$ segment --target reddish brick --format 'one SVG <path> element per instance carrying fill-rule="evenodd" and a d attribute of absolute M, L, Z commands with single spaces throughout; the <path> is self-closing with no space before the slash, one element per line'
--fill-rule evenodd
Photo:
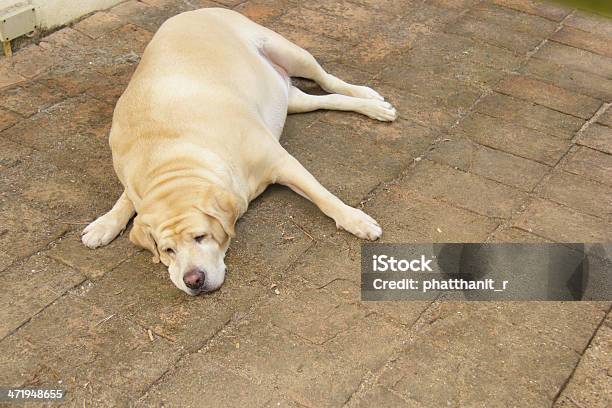
<path fill-rule="evenodd" d="M 596 99 L 560 88 L 545 82 L 521 75 L 510 75 L 497 85 L 496 91 L 505 94 L 530 101 L 559 111 L 586 119 L 591 118 L 601 105 L 600 101 Z"/>
<path fill-rule="evenodd" d="M 584 213 L 604 218 L 608 218 L 612 219 L 612 187 L 596 182 L 584 179 L 583 177 L 561 171 L 556 171 L 544 180 L 538 190 L 539 195 L 547 199 L 573 208 Z"/>
<path fill-rule="evenodd" d="M 473 113 L 461 121 L 454 131 L 460 136 L 466 137 L 482 145 L 507 152 L 512 154 L 549 165 L 555 165 L 562 156 L 567 152 L 571 145 L 569 141 L 563 140 L 539 131 L 531 129 L 493 117 L 477 113 Z"/>
<path fill-rule="evenodd" d="M 36 81 L 22 84 L 0 90 L 0 106 L 9 109 L 26 117 L 30 116 L 60 101 L 65 97 L 63 92 L 52 89 Z"/>
<path fill-rule="evenodd" d="M 501 30 L 497 21 L 481 20 L 468 15 L 457 20 L 445 28 L 445 32 L 466 36 L 497 46 L 509 49 L 524 54 L 533 49 L 542 41 L 542 37 L 535 36 L 530 34 L 513 30 L 509 28 Z"/>
<path fill-rule="evenodd" d="M 584 120 L 526 101 L 521 100 L 508 96 L 497 93 L 493 93 L 480 101 L 476 108 L 476 111 L 482 113 L 508 121 L 513 122 L 529 128 L 537 130 L 566 139 L 571 139 L 574 135 L 584 124 Z"/>
<path fill-rule="evenodd" d="M 549 167 L 539 163 L 473 143 L 466 138 L 445 141 L 438 144 L 427 156 L 431 160 L 494 180 L 529 192 L 539 182 L 549 169 Z"/>
<path fill-rule="evenodd" d="M 16 52 L 13 57 L 13 67 L 16 72 L 25 77 L 32 78 L 47 70 L 55 64 L 60 59 L 48 50 L 46 50 L 37 45 L 32 44 Z"/>
<path fill-rule="evenodd" d="M 605 242 L 609 240 L 612 235 L 612 224 L 600 218 L 585 214 L 564 206 L 542 199 L 535 199 L 527 209 L 513 224 L 515 226 L 557 242 Z"/>
<path fill-rule="evenodd" d="M 531 243 L 531 242 L 536 243 L 551 242 L 538 236 L 516 228 L 506 228 L 495 231 L 490 238 L 491 242 L 508 243 L 522 243 L 526 242 Z"/>
<path fill-rule="evenodd" d="M 612 155 L 612 128 L 594 123 L 593 123 L 578 137 L 577 142 L 578 144 L 592 148 Z"/>
<path fill-rule="evenodd" d="M 3 58 L 5 59 L 0 59 L 0 89 L 20 82 L 26 79 L 23 76 L 19 74 L 11 67 L 7 58 Z"/>
<path fill-rule="evenodd" d="M 16 123 L 20 120 L 20 116 L 12 112 L 5 109 L 0 108 L 0 131 L 10 127 Z M 2 91 L 0 91 L 0 96 L 2 93 Z"/>
<path fill-rule="evenodd" d="M 518 209 L 520 205 L 526 198 L 526 194 L 518 190 L 479 176 L 450 168 L 428 160 L 424 160 L 419 163 L 405 175 L 406 180 L 405 184 L 406 188 L 414 192 L 416 196 L 423 196 L 444 201 L 465 209 L 490 217 L 501 218 L 509 218 L 514 210 Z"/>
<path fill-rule="evenodd" d="M 570 68 L 587 72 L 606 78 L 612 70 L 612 59 L 592 52 L 568 46 L 555 42 L 546 42 L 533 57 L 536 58 L 547 60 Z"/>
<path fill-rule="evenodd" d="M 592 13 L 577 11 L 567 18 L 564 25 L 576 28 L 593 33 L 593 34 L 606 36 L 612 38 L 612 25 L 609 18 L 603 16 L 599 16 Z"/>
<path fill-rule="evenodd" d="M 289 7 L 293 7 L 289 3 L 272 0 L 254 0 L 243 2 L 234 9 L 257 23 L 272 28 L 279 33 L 289 34 L 292 30 L 279 30 L 280 27 L 275 20 L 287 11 Z M 293 27 L 290 25 L 283 25 L 286 29 Z M 320 42 L 325 42 L 322 38 Z"/>
<path fill-rule="evenodd" d="M 612 79 L 581 71 L 562 65 L 564 62 L 556 63 L 549 61 L 536 58 L 531 58 L 523 68 L 523 71 L 530 75 L 537 77 L 543 80 L 564 88 L 588 95 L 604 100 L 612 100 Z"/>
<path fill-rule="evenodd" d="M 467 15 L 482 19 L 497 25 L 502 32 L 508 30 L 525 33 L 543 39 L 555 31 L 557 24 L 546 19 L 538 16 L 527 14 L 486 2 L 481 2 L 468 12 Z"/>
<path fill-rule="evenodd" d="M 123 25 L 123 21 L 115 15 L 107 12 L 98 12 L 72 26 L 77 30 L 87 35 L 92 39 L 96 39 L 107 33 L 111 32 Z"/>
<path fill-rule="evenodd" d="M 567 155 L 562 164 L 563 170 L 605 184 L 612 185 L 612 155 L 608 154 L 582 146 L 578 146 Z"/>
<path fill-rule="evenodd" d="M 50 88 L 63 91 L 67 96 L 72 97 L 79 95 L 104 81 L 104 77 L 90 67 L 76 67 L 69 63 L 65 64 L 59 64 L 55 66 L 50 70 L 37 78 L 36 81 L 45 85 Z"/>
<path fill-rule="evenodd" d="M 571 46 L 587 50 L 607 57 L 612 58 L 612 38 L 601 37 L 597 35 L 568 26 L 564 26 L 562 29 L 554 33 L 551 37 L 552 40 Z"/>
<path fill-rule="evenodd" d="M 23 160 L 31 160 L 32 149 L 26 147 L 10 141 L 4 138 L 0 138 L 0 171 L 5 170 L 20 164 Z"/>
<path fill-rule="evenodd" d="M 527 13 L 536 15 L 547 18 L 551 20 L 559 22 L 571 12 L 571 9 L 559 6 L 551 3 L 534 0 L 492 0 L 495 4 Z"/>

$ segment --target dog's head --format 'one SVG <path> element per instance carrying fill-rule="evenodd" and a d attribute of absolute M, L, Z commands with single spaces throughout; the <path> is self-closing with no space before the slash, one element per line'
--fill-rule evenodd
<path fill-rule="evenodd" d="M 154 262 L 162 262 L 168 269 L 172 282 L 180 289 L 191 295 L 196 295 L 202 292 L 210 292 L 219 288 L 224 282 L 226 269 L 224 258 L 231 239 L 235 235 L 234 226 L 241 213 L 237 198 L 232 194 L 215 186 L 185 195 L 168 195 L 165 200 L 156 200 L 152 203 L 145 203 L 135 220 L 129 237 L 133 243 L 152 252 Z"/>

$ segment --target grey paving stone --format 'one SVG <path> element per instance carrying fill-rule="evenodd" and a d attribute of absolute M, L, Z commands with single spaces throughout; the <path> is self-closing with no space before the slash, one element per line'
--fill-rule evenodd
<path fill-rule="evenodd" d="M 510 75 L 497 85 L 496 91 L 505 94 L 530 101 L 550 108 L 565 113 L 585 119 L 590 119 L 598 110 L 602 105 L 601 101 L 587 96 L 571 92 L 542 81 L 519 75 Z"/>
<path fill-rule="evenodd" d="M 27 260 L 14 266 L 0 274 L 0 280 L 3 290 L 0 294 L 0 339 L 11 333 L 70 289 L 85 280 L 85 277 L 69 267 L 43 256 L 35 255 Z"/>
<path fill-rule="evenodd" d="M 586 180 L 583 177 L 562 171 L 555 171 L 543 181 L 541 186 L 538 190 L 540 195 L 545 198 L 578 210 L 582 212 L 606 219 L 611 219 L 612 214 L 611 210 L 612 202 L 612 187 L 597 182 Z"/>
<path fill-rule="evenodd" d="M 581 119 L 559 112 L 531 102 L 525 101 L 497 93 L 494 93 L 482 99 L 476 107 L 477 112 L 502 119 L 510 122 L 514 122 L 528 128 L 541 131 L 564 139 L 571 139 L 577 131 L 581 128 L 585 121 Z"/>
<path fill-rule="evenodd" d="M 612 100 L 612 80 L 589 72 L 584 72 L 562 64 L 542 59 L 536 58 L 530 58 L 522 69 L 523 72 L 563 88 L 581 93 L 607 101 Z"/>
<path fill-rule="evenodd" d="M 484 146 L 510 153 L 516 156 L 522 157 L 552 166 L 560 160 L 569 149 L 571 145 L 570 141 L 560 139 L 543 132 L 525 127 L 520 123 L 509 122 L 502 119 L 475 112 L 464 118 L 452 132 L 451 136 L 456 133 L 458 138 L 466 137 Z"/>
<path fill-rule="evenodd" d="M 612 155 L 608 154 L 582 146 L 578 146 L 569 152 L 567 156 L 561 165 L 564 171 L 576 174 L 588 179 L 596 181 L 603 184 L 612 185 Z"/>
<path fill-rule="evenodd" d="M 610 58 L 581 49 L 567 46 L 556 42 L 548 42 L 540 48 L 536 54 L 536 58 L 542 59 L 574 69 L 583 71 L 604 77 L 612 70 L 612 58 Z"/>
<path fill-rule="evenodd" d="M 531 203 L 527 209 L 513 224 L 513 225 L 557 242 L 603 242 L 607 241 L 612 233 L 612 224 L 601 219 L 546 200 L 536 199 Z"/>
<path fill-rule="evenodd" d="M 423 160 L 406 174 L 404 185 L 406 189 L 411 191 L 417 197 L 424 197 L 440 200 L 485 216 L 499 218 L 508 218 L 526 198 L 525 193 L 515 189 L 470 173 L 463 172 L 428 160 Z"/>
<path fill-rule="evenodd" d="M 549 170 L 548 166 L 494 149 L 479 145 L 466 139 L 449 139 L 438 144 L 427 156 L 430 160 L 482 176 L 525 191 L 531 191 Z"/>
<path fill-rule="evenodd" d="M 612 128 L 594 123 L 587 127 L 577 140 L 577 144 L 589 147 L 593 149 L 601 151 L 608 154 L 612 154 Z"/>

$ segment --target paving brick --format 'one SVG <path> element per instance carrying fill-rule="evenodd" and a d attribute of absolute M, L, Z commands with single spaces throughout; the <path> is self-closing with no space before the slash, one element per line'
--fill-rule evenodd
<path fill-rule="evenodd" d="M 496 23 L 501 30 L 509 29 L 514 31 L 521 32 L 540 37 L 543 39 L 547 37 L 555 31 L 557 24 L 539 16 L 516 11 L 511 8 L 503 7 L 487 2 L 480 2 L 469 11 L 467 15 Z"/>
<path fill-rule="evenodd" d="M 495 4 L 527 13 L 547 18 L 551 20 L 559 22 L 572 11 L 571 9 L 563 7 L 559 5 L 535 0 L 492 0 Z"/>
<path fill-rule="evenodd" d="M 564 305 L 547 302 L 515 303 L 492 303 L 465 302 L 461 303 L 440 303 L 434 315 L 435 319 L 429 324 L 400 358 L 381 378 L 381 382 L 408 396 L 436 406 L 450 402 L 459 406 L 481 404 L 485 402 L 487 406 L 539 406 L 552 399 L 571 373 L 579 357 L 571 344 L 577 341 L 582 344 L 589 342 L 591 332 L 601 319 L 603 311 L 595 311 L 592 305 L 575 303 Z M 594 316 L 581 325 L 581 316 Z M 500 389 L 514 391 L 499 393 Z M 528 371 L 523 371 L 526 364 L 530 367 Z M 539 329 L 546 326 L 545 332 Z M 571 340 L 564 338 L 566 333 Z"/>
<path fill-rule="evenodd" d="M 506 69 L 511 69 L 519 63 L 521 57 L 513 52 L 505 49 L 477 42 L 465 37 L 441 33 L 435 33 L 428 35 L 424 35 L 415 42 L 413 48 L 408 52 L 395 59 L 395 63 L 404 66 L 416 65 L 425 68 L 452 65 L 458 70 L 465 70 L 474 64 L 482 70 L 483 66 L 499 70 Z"/>
<path fill-rule="evenodd" d="M 286 12 L 288 8 L 294 5 L 290 2 L 279 2 L 272 0 L 254 0 L 250 1 L 244 2 L 234 8 L 234 10 L 239 12 L 257 23 L 267 27 L 272 28 L 276 31 L 285 36 L 292 31 L 290 29 L 291 25 L 278 25 L 277 18 Z M 307 31 L 305 28 L 297 30 Z M 301 45 L 298 41 L 297 45 Z M 279 28 L 284 27 L 284 30 Z"/>
<path fill-rule="evenodd" d="M 458 118 L 465 109 L 454 109 L 444 105 L 440 100 L 432 99 L 409 93 L 405 91 L 382 85 L 382 80 L 381 84 L 375 86 L 379 91 L 383 93 L 388 101 L 393 104 L 398 113 L 398 118 L 417 123 L 421 126 L 435 131 L 449 128 Z M 397 120 L 396 123 L 401 123 Z"/>
<path fill-rule="evenodd" d="M 64 93 L 50 88 L 36 81 L 17 85 L 0 90 L 0 106 L 18 113 L 23 116 L 27 117 L 44 109 L 58 102 L 64 98 Z"/>
<path fill-rule="evenodd" d="M 564 26 L 562 29 L 554 33 L 550 38 L 551 40 L 570 46 L 583 49 L 589 51 L 611 58 L 612 58 L 612 45 L 610 45 L 612 38 L 603 37 L 569 26 Z"/>
<path fill-rule="evenodd" d="M 0 280 L 3 290 L 0 296 L 0 340 L 15 330 L 71 288 L 82 282 L 85 278 L 74 270 L 60 263 L 42 256 L 34 256 L 23 262 L 0 274 Z"/>
<path fill-rule="evenodd" d="M 489 217 L 502 218 L 508 218 L 520 205 L 527 197 L 523 192 L 501 184 L 470 173 L 466 173 L 428 160 L 424 160 L 419 163 L 405 175 L 405 187 L 418 197 L 423 196 L 444 201 L 454 205 Z"/>
<path fill-rule="evenodd" d="M 604 323 L 598 330 L 588 348 L 583 355 L 572 376 L 553 406 L 554 408 L 578 406 L 598 407 L 602 408 L 609 407 L 612 402 L 612 395 L 610 391 L 612 388 L 612 379 L 609 374 L 612 369 L 612 358 L 609 345 L 612 343 L 612 328 Z"/>
<path fill-rule="evenodd" d="M 43 74 L 37 77 L 36 82 L 44 85 L 56 91 L 61 91 L 66 97 L 74 97 L 79 95 L 103 81 L 105 77 L 98 73 L 90 67 L 76 67 L 70 62 L 66 62 L 65 64 L 59 63 Z"/>
<path fill-rule="evenodd" d="M 360 408 L 363 407 L 371 407 L 375 406 L 384 407 L 397 407 L 416 408 L 422 406 L 416 401 L 399 397 L 397 394 L 385 387 L 380 386 L 376 386 L 365 393 L 358 401 L 355 406 Z"/>
<path fill-rule="evenodd" d="M 451 134 L 451 139 L 455 133 L 457 138 L 466 137 L 482 145 L 486 146 L 532 160 L 549 165 L 555 165 L 571 146 L 570 142 L 533 129 L 528 128 L 490 116 L 477 113 L 473 113 L 461 121 Z"/>
<path fill-rule="evenodd" d="M 336 39 L 345 43 L 359 43 L 364 32 L 370 31 L 371 27 L 381 25 L 392 18 L 391 16 L 372 13 L 366 8 L 359 5 L 345 1 L 331 3 L 327 2 L 314 5 L 309 5 L 304 3 L 288 8 L 284 14 L 279 17 L 279 22 L 285 25 L 290 25 L 309 30 L 318 34 Z"/>
<path fill-rule="evenodd" d="M 256 313 L 260 315 L 262 320 L 269 321 L 275 325 L 315 344 L 323 344 L 336 337 L 341 333 L 358 324 L 358 321 L 366 316 L 366 310 L 355 304 L 348 303 L 334 297 L 324 290 L 311 288 L 290 288 L 289 285 L 285 285 L 279 295 L 273 296 L 258 308 Z"/>
<path fill-rule="evenodd" d="M 21 119 L 20 116 L 8 110 L 0 108 L 0 131 L 1 131 L 13 125 L 19 121 Z"/>
<path fill-rule="evenodd" d="M 608 108 L 597 120 L 597 122 L 603 124 L 607 126 L 612 127 L 612 108 L 608 107 Z"/>
<path fill-rule="evenodd" d="M 33 151 L 26 147 L 10 141 L 5 139 L 0 139 L 0 172 L 20 164 L 25 160 L 29 160 Z"/>
<path fill-rule="evenodd" d="M 23 48 L 14 54 L 12 58 L 13 69 L 20 75 L 27 78 L 32 78 L 44 72 L 54 65 L 59 59 L 59 58 L 49 51 L 42 48 L 37 45 L 33 44 Z"/>
<path fill-rule="evenodd" d="M 567 18 L 563 25 L 573 27 L 599 35 L 604 35 L 608 37 L 612 37 L 612 24 L 610 23 L 610 19 L 603 16 L 599 16 L 592 13 L 577 11 Z"/>
<path fill-rule="evenodd" d="M 411 160 L 422 152 L 431 142 L 434 136 L 429 130 L 409 122 L 397 121 L 393 123 L 380 123 L 357 114 L 335 112 L 334 116 L 326 115 L 326 122 L 316 122 L 311 125 L 304 123 L 287 123 L 280 143 L 303 164 L 321 183 L 348 203 L 355 205 L 373 188 L 382 180 L 394 178 Z"/>
<path fill-rule="evenodd" d="M 572 69 L 580 70 L 600 76 L 607 77 L 608 73 L 612 71 L 612 59 L 592 52 L 568 46 L 555 42 L 546 42 L 533 57 L 535 58 L 547 60 L 560 65 L 566 66 Z"/>
<path fill-rule="evenodd" d="M 556 171 L 544 180 L 538 190 L 539 194 L 545 198 L 573 208 L 585 213 L 597 216 L 606 219 L 612 219 L 612 213 L 610 210 L 612 206 L 612 187 L 593 181 L 585 180 L 583 177 L 561 171 Z"/>
<path fill-rule="evenodd" d="M 594 123 L 587 127 L 580 135 L 577 140 L 577 144 L 585 146 L 610 154 L 612 154 L 612 128 Z"/>
<path fill-rule="evenodd" d="M 534 235 L 522 230 L 515 228 L 505 228 L 500 230 L 496 230 L 490 237 L 491 242 L 495 242 L 504 243 L 508 242 L 513 243 L 536 243 L 551 242 L 543 238 L 535 235 Z"/>
<path fill-rule="evenodd" d="M 543 39 L 542 37 L 533 35 L 523 32 L 515 31 L 508 27 L 500 29 L 499 22 L 494 20 L 482 20 L 469 15 L 457 20 L 445 28 L 445 32 L 461 35 L 472 38 L 497 46 L 509 49 L 518 53 L 525 54 L 536 47 Z"/>
<path fill-rule="evenodd" d="M 584 119 L 590 119 L 601 106 L 601 101 L 588 96 L 572 92 L 545 82 L 521 75 L 510 75 L 498 84 L 496 88 L 497 92 L 536 103 L 564 113 L 580 117 Z"/>
<path fill-rule="evenodd" d="M 74 29 L 88 35 L 91 39 L 96 39 L 107 33 L 109 33 L 120 27 L 124 24 L 122 20 L 114 14 L 106 12 L 98 12 L 72 26 Z"/>
<path fill-rule="evenodd" d="M 259 384 L 265 384 L 281 390 L 298 403 L 308 406 L 326 407 L 342 405 L 359 385 L 364 370 L 356 364 L 344 360 L 322 349 L 271 325 L 258 324 L 255 319 L 242 323 L 230 336 L 209 349 L 210 359 L 218 361 L 224 359 L 226 367 L 246 377 Z"/>
<path fill-rule="evenodd" d="M 14 70 L 10 65 L 7 58 L 3 58 L 5 59 L 0 59 L 0 89 L 5 87 L 10 86 L 25 80 L 25 78 Z"/>
<path fill-rule="evenodd" d="M 525 101 L 497 93 L 494 93 L 482 99 L 476 107 L 477 112 L 502 119 L 509 122 L 514 122 L 528 128 L 537 130 L 565 139 L 571 139 L 577 131 L 581 128 L 585 121 L 580 119 L 545 107 L 531 102 Z"/>
<path fill-rule="evenodd" d="M 52 244 L 50 249 L 44 253 L 50 257 L 70 266 L 84 275 L 89 279 L 94 280 L 99 278 L 134 254 L 138 249 L 129 240 L 125 234 L 117 238 L 107 246 L 93 250 L 86 247 L 82 243 L 80 239 L 80 231 L 86 224 L 78 227 L 76 232 L 65 236 Z"/>
<path fill-rule="evenodd" d="M 380 76 L 382 81 L 388 84 L 392 83 L 394 87 L 407 91 L 412 94 L 421 96 L 426 99 L 435 101 L 441 105 L 462 113 L 467 111 L 475 102 L 482 93 L 482 90 L 468 83 L 463 82 L 453 78 L 447 78 L 434 74 L 429 70 L 416 67 L 409 67 L 398 65 L 384 69 Z M 403 101 L 407 98 L 400 98 Z"/>
<path fill-rule="evenodd" d="M 601 219 L 546 200 L 536 199 L 531 203 L 527 209 L 513 224 L 513 225 L 557 242 L 604 242 L 608 240 L 612 233 L 612 224 Z"/>
<path fill-rule="evenodd" d="M 179 355 L 179 350 L 166 340 L 155 335 L 151 341 L 146 329 L 129 323 L 121 317 L 85 302 L 76 295 L 68 295 L 59 299 L 39 314 L 18 331 L 18 335 L 30 343 L 43 363 L 55 370 L 67 386 L 71 383 L 84 384 L 90 381 L 101 382 L 125 393 L 137 395 L 141 393 L 176 361 Z"/>
<path fill-rule="evenodd" d="M 60 236 L 68 230 L 69 225 L 53 220 L 45 213 L 24 203 L 9 198 L 3 193 L 0 198 L 0 270 L 4 269 L 15 261 L 29 256 Z"/>
<path fill-rule="evenodd" d="M 497 183 L 429 162 L 425 162 L 412 171 L 397 185 L 391 185 L 384 189 L 376 199 L 368 204 L 366 210 L 378 220 L 387 219 L 383 224 L 383 241 L 388 242 L 480 242 L 497 227 L 497 222 L 437 200 L 443 198 L 455 203 L 463 204 L 460 189 L 473 191 L 483 184 L 493 187 L 488 193 L 489 195 L 513 190 Z M 504 209 L 482 208 L 483 212 L 489 212 L 502 215 L 511 211 L 510 207 L 517 204 L 510 201 L 503 203 Z M 440 192 L 445 184 L 442 180 L 445 176 L 459 184 L 452 184 L 447 193 Z M 469 193 L 467 191 L 464 199 L 466 207 L 479 207 L 468 202 Z M 428 187 L 429 176 L 441 178 Z"/>
<path fill-rule="evenodd" d="M 106 196 L 105 191 L 76 171 L 59 168 L 45 160 L 45 156 L 37 152 L 24 159 L 21 163 L 10 168 L 0 174 L 0 180 L 4 187 L 0 192 L 0 197 L 8 202 L 18 202 L 28 206 L 44 215 L 46 219 L 72 227 L 76 224 L 82 223 L 112 204 L 112 199 Z"/>
<path fill-rule="evenodd" d="M 219 360 L 212 359 L 207 355 L 195 354 L 182 363 L 179 367 L 148 391 L 146 397 L 135 405 L 140 407 L 165 406 L 198 407 L 205 405 L 229 407 L 263 407 L 274 391 L 270 388 L 256 384 L 224 367 Z"/>
<path fill-rule="evenodd" d="M 471 172 L 482 176 L 529 192 L 542 178 L 548 171 L 549 167 L 539 163 L 473 143 L 468 139 L 453 139 L 437 144 L 434 150 L 426 155 L 429 159 L 467 172 Z"/>
<path fill-rule="evenodd" d="M 582 146 L 578 146 L 570 152 L 562 163 L 562 169 L 568 172 L 576 174 L 588 179 L 602 183 L 612 185 L 612 155 L 604 153 Z"/>
<path fill-rule="evenodd" d="M 608 101 L 612 100 L 612 80 L 590 73 L 580 71 L 564 65 L 536 58 L 532 58 L 528 60 L 523 69 L 527 74 L 534 76 L 561 87 Z"/>

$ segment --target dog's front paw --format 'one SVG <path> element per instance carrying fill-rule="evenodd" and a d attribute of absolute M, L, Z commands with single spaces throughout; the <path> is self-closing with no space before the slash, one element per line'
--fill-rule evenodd
<path fill-rule="evenodd" d="M 102 216 L 91 223 L 82 231 L 81 236 L 82 234 L 81 240 L 85 246 L 93 249 L 110 243 L 121 231 L 114 222 L 107 220 Z"/>
<path fill-rule="evenodd" d="M 347 206 L 346 211 L 339 220 L 336 221 L 337 227 L 345 230 L 362 239 L 366 239 L 374 241 L 381 237 L 382 233 L 382 229 L 374 219 L 362 211 L 353 207 Z"/>

